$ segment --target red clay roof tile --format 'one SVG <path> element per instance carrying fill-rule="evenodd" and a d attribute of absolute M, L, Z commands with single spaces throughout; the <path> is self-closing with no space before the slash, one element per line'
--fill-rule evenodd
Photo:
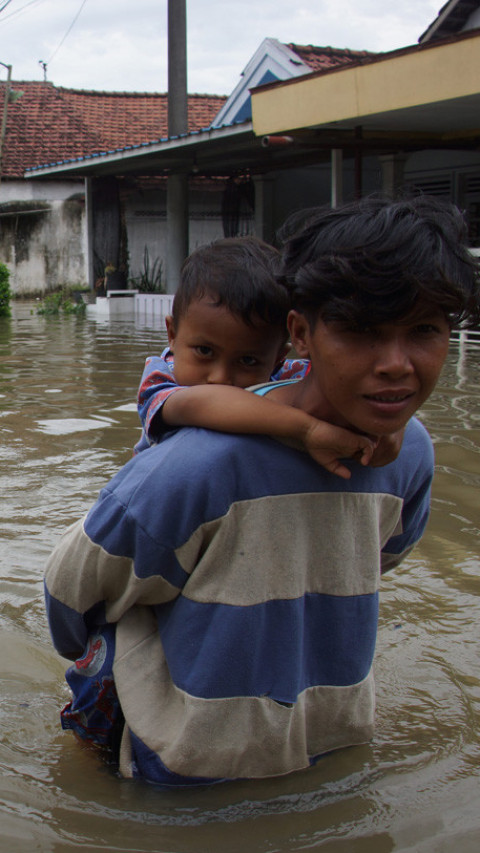
<path fill-rule="evenodd" d="M 130 93 L 75 90 L 57 87 L 48 82 L 14 81 L 11 89 L 23 91 L 22 97 L 8 106 L 7 124 L 3 155 L 2 177 L 11 178 L 23 177 L 25 168 L 155 141 L 167 136 L 168 99 L 166 94 L 150 93 Z M 189 131 L 207 128 L 227 98 L 223 96 L 201 95 L 188 95 Z M 5 88 L 5 82 L 0 87 L 0 104 L 3 104 Z"/>
<path fill-rule="evenodd" d="M 48 82 L 16 81 L 11 84 L 13 90 L 23 90 L 22 97 L 9 105 L 3 155 L 2 178 L 21 178 L 28 167 L 50 163 L 157 141 L 168 136 L 168 94 L 150 93 L 89 91 L 57 87 Z M 377 55 L 369 52 L 289 43 L 289 47 L 314 71 L 325 70 Z M 189 131 L 197 131 L 208 127 L 226 100 L 225 96 L 193 94 L 188 96 Z M 0 105 L 4 103 L 5 83 L 0 83 Z"/>
<path fill-rule="evenodd" d="M 331 68 L 356 62 L 362 59 L 378 55 L 378 54 L 367 51 L 360 51 L 328 47 L 321 47 L 310 45 L 299 45 L 291 43 L 287 46 L 293 51 L 314 71 L 326 70 Z"/>

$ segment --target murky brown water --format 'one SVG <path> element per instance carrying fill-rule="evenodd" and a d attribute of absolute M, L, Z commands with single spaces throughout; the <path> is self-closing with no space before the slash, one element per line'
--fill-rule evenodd
<path fill-rule="evenodd" d="M 331 853 L 382 853 L 409 851 L 417 853 L 478 853 L 480 842 L 480 345 L 468 345 L 462 356 L 454 343 L 439 389 L 422 414 L 436 442 L 437 468 L 431 521 L 423 542 L 405 565 L 384 579 L 376 666 L 378 704 L 376 737 L 372 743 L 326 756 L 313 770 L 275 781 L 235 784 L 194 791 L 161 792 L 150 786 L 120 779 L 59 728 L 58 710 L 67 697 L 63 679 L 64 664 L 51 647 L 43 608 L 42 579 L 44 562 L 62 530 L 91 505 L 103 483 L 129 458 L 138 430 L 134 400 L 145 354 L 160 351 L 161 331 L 132 323 L 40 318 L 25 305 L 15 306 L 13 320 L 0 322 L 0 485 L 2 494 L 0 544 L 0 851 L 124 851 L 168 853 L 271 853 L 317 849 Z"/>

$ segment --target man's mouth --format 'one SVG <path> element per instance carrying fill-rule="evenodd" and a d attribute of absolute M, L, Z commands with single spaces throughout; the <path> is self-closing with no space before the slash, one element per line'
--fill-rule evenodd
<path fill-rule="evenodd" d="M 365 395 L 368 399 L 376 402 L 385 403 L 399 403 L 404 401 L 408 399 L 412 396 L 412 392 L 401 394 L 387 394 L 389 393 L 381 394 Z"/>

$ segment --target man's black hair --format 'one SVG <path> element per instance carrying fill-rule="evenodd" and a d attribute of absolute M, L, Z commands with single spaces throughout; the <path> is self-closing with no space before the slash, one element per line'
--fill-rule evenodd
<path fill-rule="evenodd" d="M 337 321 L 365 325 L 394 321 L 407 316 L 419 301 L 433 305 L 443 313 L 451 326 L 478 327 L 480 320 L 479 261 L 468 248 L 465 218 L 454 205 L 425 195 L 394 201 L 379 197 L 367 197 L 337 208 L 315 208 L 293 216 L 285 224 L 280 235 L 284 243 L 282 276 L 291 293 L 292 307 L 304 313 L 312 327 L 320 316 L 325 321 Z"/>
<path fill-rule="evenodd" d="M 253 236 L 226 238 L 200 247 L 192 252 L 182 265 L 180 285 L 174 299 L 172 313 L 174 323 L 176 327 L 193 300 L 199 300 L 206 296 L 219 306 L 223 306 L 251 326 L 263 322 L 283 328 L 287 336 L 286 319 L 290 305 L 288 290 L 278 278 L 280 256 L 277 249 Z"/>

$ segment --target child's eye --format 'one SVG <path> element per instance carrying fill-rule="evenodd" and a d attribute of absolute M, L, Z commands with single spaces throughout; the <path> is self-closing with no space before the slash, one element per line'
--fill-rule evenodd
<path fill-rule="evenodd" d="M 259 363 L 257 358 L 253 356 L 245 355 L 247 356 L 242 356 L 239 360 L 242 365 L 246 367 L 254 367 L 258 366 Z"/>
<path fill-rule="evenodd" d="M 193 348 L 197 355 L 203 358 L 208 358 L 212 356 L 213 352 L 212 348 L 206 345 L 198 345 Z"/>

